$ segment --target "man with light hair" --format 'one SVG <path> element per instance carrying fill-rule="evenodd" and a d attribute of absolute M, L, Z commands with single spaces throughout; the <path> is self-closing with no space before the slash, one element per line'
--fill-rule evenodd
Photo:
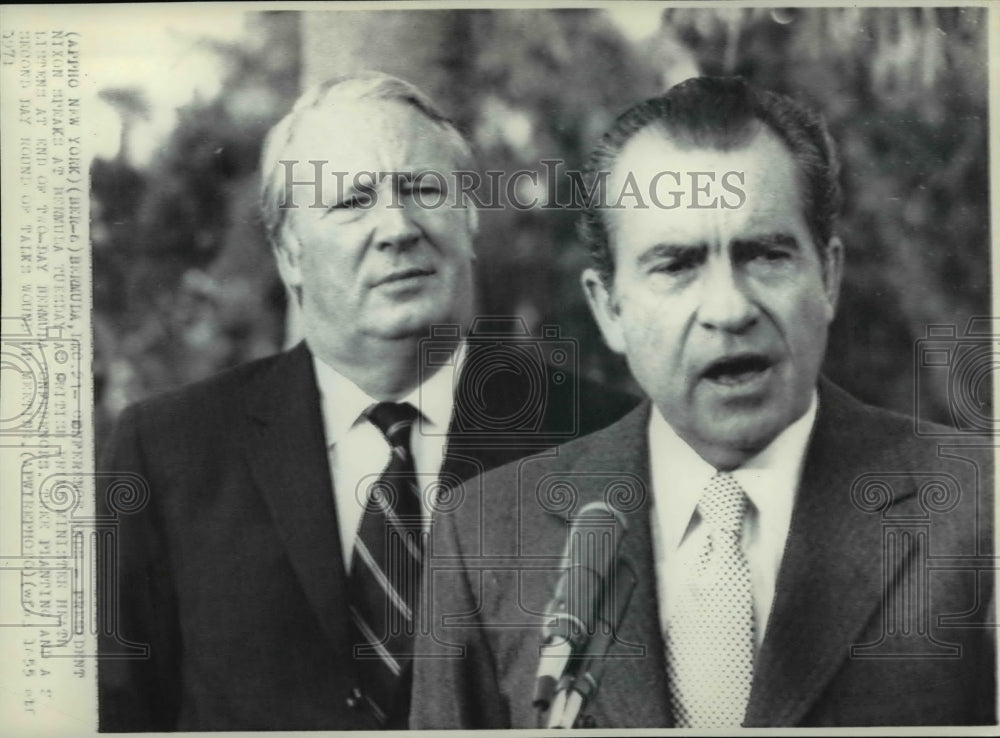
<path fill-rule="evenodd" d="M 567 373 L 535 363 L 542 393 L 524 395 L 523 376 L 510 372 L 507 358 L 533 356 L 516 347 L 473 341 L 476 210 L 463 202 L 454 176 L 471 165 L 472 151 L 454 125 L 412 84 L 380 73 L 363 73 L 328 81 L 307 92 L 268 136 L 262 155 L 262 214 L 283 281 L 301 312 L 304 341 L 287 352 L 248 364 L 168 395 L 139 403 L 123 412 L 104 465 L 109 481 L 128 473 L 148 484 L 148 501 L 136 513 L 120 517 L 115 557 L 105 564 L 99 688 L 101 730 L 369 729 L 406 727 L 424 540 L 433 508 L 450 502 L 448 490 L 485 470 L 612 421 L 633 405 L 631 398 L 586 390 Z M 110 507 L 111 481 L 99 503 Z M 528 401 L 526 423 L 517 400 Z"/>

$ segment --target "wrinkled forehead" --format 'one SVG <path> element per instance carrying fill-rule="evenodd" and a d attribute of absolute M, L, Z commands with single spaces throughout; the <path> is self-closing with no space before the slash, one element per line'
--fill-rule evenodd
<path fill-rule="evenodd" d="M 454 168 L 464 160 L 464 145 L 457 132 L 426 117 L 421 111 L 406 103 L 393 100 L 363 99 L 340 101 L 302 111 L 291 131 L 289 140 L 281 153 L 281 158 L 301 161 L 322 160 L 338 171 L 405 171 L 429 168 Z"/>
<path fill-rule="evenodd" d="M 762 229 L 773 223 L 806 228 L 800 177 L 794 158 L 785 144 L 765 126 L 761 126 L 737 146 L 725 149 L 679 144 L 671 139 L 665 131 L 654 125 L 637 132 L 623 147 L 614 161 L 608 176 L 609 201 L 613 204 L 620 199 L 619 207 L 611 207 L 608 213 L 612 234 L 641 217 L 643 229 L 655 219 L 676 232 L 688 230 L 703 232 L 709 223 L 722 230 Z M 640 197 L 620 197 L 621 193 L 636 191 Z"/>
<path fill-rule="evenodd" d="M 755 124 L 751 132 L 736 145 L 721 147 L 709 145 L 692 145 L 683 141 L 676 141 L 663 129 L 654 124 L 639 131 L 625 143 L 613 162 L 609 179 L 619 187 L 630 177 L 642 184 L 655 180 L 657 176 L 666 171 L 682 173 L 686 177 L 693 173 L 716 178 L 727 172 L 736 171 L 743 173 L 748 182 L 763 183 L 768 180 L 779 180 L 797 190 L 799 186 L 797 167 L 791 151 L 772 131 L 762 124 Z"/>

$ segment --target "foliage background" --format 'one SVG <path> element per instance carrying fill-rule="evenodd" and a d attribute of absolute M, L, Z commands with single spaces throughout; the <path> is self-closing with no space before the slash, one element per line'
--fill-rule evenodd
<path fill-rule="evenodd" d="M 117 413 L 132 401 L 188 383 L 234 364 L 274 352 L 286 342 L 285 300 L 256 213 L 257 161 L 262 136 L 290 107 L 304 82 L 357 65 L 397 73 L 430 90 L 473 140 L 485 169 L 537 169 L 542 159 L 560 159 L 577 169 L 600 132 L 626 107 L 695 74 L 739 74 L 766 88 L 801 96 L 825 113 L 843 156 L 846 202 L 840 230 L 848 252 L 841 307 L 833 328 L 825 372 L 867 402 L 948 422 L 948 390 L 941 381 L 914 407 L 915 346 L 930 324 L 953 324 L 961 336 L 969 317 L 990 314 L 990 274 L 986 22 L 985 9 L 954 8 L 812 9 L 669 8 L 640 35 L 621 16 L 598 10 L 423 11 L 330 13 L 247 12 L 245 35 L 235 43 L 207 42 L 226 64 L 226 78 L 218 96 L 195 100 L 179 111 L 178 124 L 150 164 L 137 165 L 129 151 L 129 130 L 147 111 L 143 88 L 108 89 L 101 95 L 123 120 L 122 144 L 116 156 L 95 160 L 92 167 L 95 365 L 95 414 L 99 444 Z M 483 212 L 479 248 L 481 312 L 523 315 L 533 332 L 553 322 L 579 342 L 581 372 L 599 381 L 634 389 L 626 369 L 602 344 L 577 283 L 586 261 L 570 211 L 508 209 Z M 327 30 L 369 52 L 330 58 Z"/>

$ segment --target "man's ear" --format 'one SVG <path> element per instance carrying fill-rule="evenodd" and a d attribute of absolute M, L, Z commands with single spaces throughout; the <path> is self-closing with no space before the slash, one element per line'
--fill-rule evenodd
<path fill-rule="evenodd" d="M 621 354 L 625 353 L 625 343 L 621 326 L 619 309 L 616 300 L 595 269 L 589 268 L 582 273 L 581 281 L 588 303 L 606 343 L 615 352 Z"/>
<path fill-rule="evenodd" d="M 823 268 L 824 288 L 829 308 L 828 320 L 832 321 L 836 313 L 843 271 L 844 257 L 844 247 L 839 237 L 833 236 L 830 240 L 825 251 Z"/>
<path fill-rule="evenodd" d="M 301 252 L 301 244 L 286 222 L 281 228 L 279 234 L 280 243 L 275 244 L 273 248 L 280 276 L 285 285 L 294 293 L 301 287 L 302 281 Z"/>

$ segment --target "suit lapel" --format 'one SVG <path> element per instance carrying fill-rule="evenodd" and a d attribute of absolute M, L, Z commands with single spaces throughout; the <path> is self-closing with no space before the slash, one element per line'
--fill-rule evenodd
<path fill-rule="evenodd" d="M 266 501 L 281 539 L 307 598 L 334 644 L 344 643 L 347 636 L 345 610 L 342 594 L 346 591 L 346 579 L 324 436 L 319 396 L 310 354 L 302 342 L 249 384 L 247 393 L 250 422 L 247 446 L 247 458 L 253 477 Z"/>
<path fill-rule="evenodd" d="M 821 382 L 820 409 L 807 453 L 799 495 L 795 506 L 766 633 L 757 661 L 745 726 L 793 726 L 801 720 L 849 654 L 849 649 L 882 600 L 881 516 L 861 510 L 851 499 L 852 484 L 864 473 L 889 469 L 872 440 L 857 432 L 866 425 L 864 407 L 828 382 Z M 896 504 L 914 491 L 909 486 L 897 491 Z"/>
<path fill-rule="evenodd" d="M 597 727 L 630 726 L 669 727 L 672 723 L 668 700 L 664 646 L 660 626 L 650 523 L 652 493 L 649 483 L 648 445 L 647 428 L 650 406 L 647 401 L 607 429 L 595 434 L 587 455 L 578 459 L 573 468 L 573 480 L 578 484 L 579 500 L 575 510 L 592 501 L 603 500 L 624 513 L 628 532 L 620 544 L 619 559 L 627 563 L 634 573 L 636 584 L 617 632 L 617 639 L 610 649 L 596 699 L 582 712 L 592 715 Z"/>

